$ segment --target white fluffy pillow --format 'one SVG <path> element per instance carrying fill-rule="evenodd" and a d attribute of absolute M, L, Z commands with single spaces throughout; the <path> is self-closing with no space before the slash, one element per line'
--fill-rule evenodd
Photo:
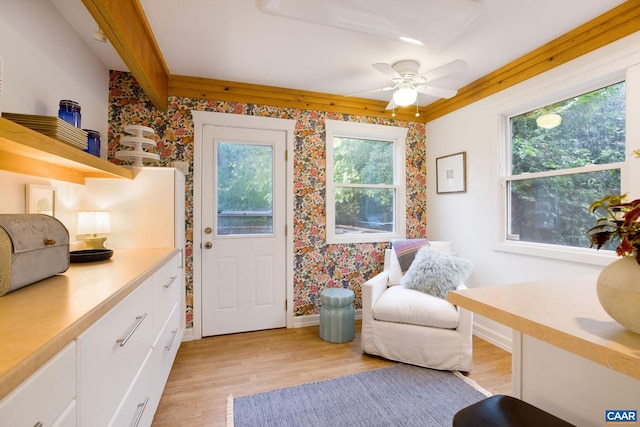
<path fill-rule="evenodd" d="M 388 287 L 392 286 L 399 285 L 403 277 L 403 273 L 396 252 L 392 248 L 390 255 Z M 443 241 L 429 241 L 428 245 L 435 249 L 447 254 L 451 254 L 451 242 Z"/>
<path fill-rule="evenodd" d="M 401 281 L 401 285 L 410 289 L 414 289 L 436 297 L 446 299 L 448 291 L 454 289 L 468 278 L 473 268 L 471 262 L 465 259 L 452 256 L 439 251 L 429 246 L 425 246 L 419 250 L 415 257 L 413 262 Z"/>

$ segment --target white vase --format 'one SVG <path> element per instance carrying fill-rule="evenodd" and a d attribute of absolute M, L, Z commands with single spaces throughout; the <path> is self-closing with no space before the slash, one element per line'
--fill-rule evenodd
<path fill-rule="evenodd" d="M 623 326 L 636 333 L 640 334 L 640 266 L 634 257 L 629 256 L 618 259 L 603 269 L 597 280 L 597 296 L 602 306 L 611 317 Z"/>

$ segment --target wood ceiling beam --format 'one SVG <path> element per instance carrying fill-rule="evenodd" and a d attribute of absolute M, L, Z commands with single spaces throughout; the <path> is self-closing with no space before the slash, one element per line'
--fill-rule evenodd
<path fill-rule="evenodd" d="M 392 118 L 392 111 L 385 109 L 388 102 L 355 97 L 348 97 L 323 93 L 236 82 L 177 75 L 169 75 L 169 95 L 186 97 L 274 106 L 357 115 L 385 118 Z M 415 106 L 396 109 L 396 116 L 392 119 L 424 122 L 423 116 L 415 117 Z"/>
<path fill-rule="evenodd" d="M 552 69 L 640 30 L 640 0 L 627 0 L 626 2 L 525 55 L 460 89 L 455 97 L 447 100 L 439 100 L 427 106 L 423 115 L 427 122 L 447 114 Z"/>
<path fill-rule="evenodd" d="M 162 111 L 166 111 L 168 107 L 168 88 L 169 72 L 161 52 L 154 37 L 139 0 L 81 0 L 98 25 L 103 31 L 141 87 L 145 92 L 155 107 Z"/>

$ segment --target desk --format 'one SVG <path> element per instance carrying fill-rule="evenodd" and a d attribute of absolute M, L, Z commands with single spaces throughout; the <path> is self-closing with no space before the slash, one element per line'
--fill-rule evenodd
<path fill-rule="evenodd" d="M 600 306 L 596 293 L 596 275 L 591 276 L 478 288 L 449 292 L 448 301 L 514 329 L 513 356 L 513 395 L 579 426 L 603 426 L 605 409 L 640 409 L 640 335 L 630 332 L 613 320 Z"/>

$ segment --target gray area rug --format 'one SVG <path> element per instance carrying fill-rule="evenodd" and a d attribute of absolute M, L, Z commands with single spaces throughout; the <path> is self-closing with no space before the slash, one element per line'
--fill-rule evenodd
<path fill-rule="evenodd" d="M 245 427 L 272 426 L 276 427 L 311 426 L 364 426 L 368 427 L 385 426 L 450 426 L 454 415 L 457 411 L 490 395 L 491 394 L 457 372 L 439 371 L 402 364 L 396 365 L 338 378 L 234 399 L 230 396 L 227 416 L 228 426 Z"/>

